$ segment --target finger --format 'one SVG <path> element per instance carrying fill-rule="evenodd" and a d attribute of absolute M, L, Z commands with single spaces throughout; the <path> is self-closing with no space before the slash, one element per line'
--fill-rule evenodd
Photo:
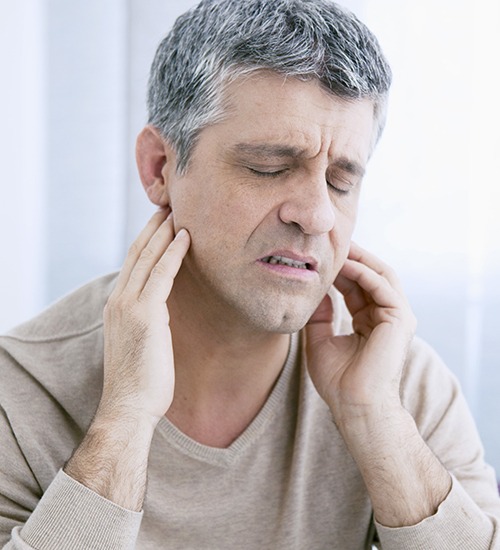
<path fill-rule="evenodd" d="M 335 280 L 334 285 L 340 292 L 343 296 L 347 307 L 352 316 L 365 308 L 368 304 L 373 303 L 373 300 L 367 292 L 362 289 L 358 283 L 343 275 L 341 271 Z"/>
<path fill-rule="evenodd" d="M 344 289 L 349 285 L 348 281 L 356 283 L 375 303 L 381 307 L 398 307 L 401 297 L 399 293 L 394 289 L 386 278 L 366 265 L 356 260 L 347 259 L 340 273 L 343 278 L 336 282 L 336 287 L 342 292 L 341 288 L 344 283 Z"/>
<path fill-rule="evenodd" d="M 306 325 L 305 329 L 308 346 L 318 341 L 333 335 L 333 305 L 331 297 L 327 294 L 320 303 Z"/>
<path fill-rule="evenodd" d="M 327 294 L 320 303 L 312 315 L 307 324 L 324 323 L 333 323 L 333 308 L 332 301 L 331 297 Z"/>
<path fill-rule="evenodd" d="M 138 298 L 147 283 L 152 272 L 169 246 L 172 242 L 175 236 L 173 224 L 173 216 L 169 215 L 152 236 L 149 241 L 140 254 L 130 274 L 129 280 L 126 287 L 123 292 L 132 297 Z"/>
<path fill-rule="evenodd" d="M 174 280 L 182 264 L 182 262 L 190 246 L 190 236 L 186 229 L 181 229 L 175 237 L 152 270 L 139 299 L 142 300 L 152 300 L 158 303 L 164 303 L 168 298 L 173 285 Z"/>
<path fill-rule="evenodd" d="M 130 275 L 141 253 L 154 234 L 165 220 L 171 211 L 169 207 L 158 211 L 153 215 L 141 232 L 129 248 L 127 255 L 122 268 L 118 276 L 113 294 L 119 295 L 123 290 L 129 281 Z"/>
<path fill-rule="evenodd" d="M 402 291 L 400 282 L 393 269 L 375 255 L 364 249 L 355 242 L 351 242 L 348 258 L 363 264 L 367 266 L 380 275 L 387 279 L 393 288 L 397 289 L 398 291 Z"/>

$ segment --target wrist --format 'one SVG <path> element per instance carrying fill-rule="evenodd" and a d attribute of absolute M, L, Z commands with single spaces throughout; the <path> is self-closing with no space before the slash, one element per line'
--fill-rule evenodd
<path fill-rule="evenodd" d="M 362 445 L 368 444 L 377 443 L 380 438 L 384 439 L 388 438 L 391 432 L 400 432 L 410 426 L 414 426 L 414 420 L 408 412 L 402 405 L 400 401 L 394 402 L 385 401 L 387 402 L 367 405 L 354 405 L 336 409 L 332 414 L 336 425 L 346 441 L 352 441 L 353 443 L 359 440 Z"/>
<path fill-rule="evenodd" d="M 388 527 L 400 527 L 414 525 L 435 513 L 438 507 L 448 494 L 451 484 L 450 476 L 422 438 L 413 417 L 401 406 L 378 408 L 351 416 L 349 421 L 344 421 L 339 429 L 353 458 L 358 466 L 370 496 L 377 521 Z"/>
<path fill-rule="evenodd" d="M 147 465 L 154 428 L 153 423 L 147 419 L 128 416 L 121 417 L 105 415 L 102 410 L 97 413 L 82 442 L 64 468 L 65 472 L 74 479 L 105 498 L 127 509 L 138 511 L 142 509 L 147 476 Z"/>
<path fill-rule="evenodd" d="M 157 425 L 160 420 L 162 415 L 154 415 L 140 404 L 144 401 L 137 398 L 124 400 L 112 394 L 108 395 L 103 392 L 99 405 L 92 421 L 93 427 L 113 432 L 118 431 L 118 433 L 132 431 L 141 429 L 141 433 L 149 434 L 151 438 Z"/>

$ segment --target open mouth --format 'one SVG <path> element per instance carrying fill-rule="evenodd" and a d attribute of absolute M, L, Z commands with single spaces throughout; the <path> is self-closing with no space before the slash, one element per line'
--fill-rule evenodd
<path fill-rule="evenodd" d="M 282 265 L 299 269 L 309 270 L 313 269 L 312 264 L 306 263 L 281 256 L 269 256 L 262 258 L 263 263 L 268 263 L 272 265 Z"/>

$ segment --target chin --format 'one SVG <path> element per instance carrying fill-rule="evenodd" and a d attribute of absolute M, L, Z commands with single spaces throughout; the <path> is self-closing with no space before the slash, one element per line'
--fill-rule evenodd
<path fill-rule="evenodd" d="M 290 315 L 292 316 L 287 315 L 283 317 L 281 322 L 276 332 L 289 334 L 297 332 L 304 328 L 312 314 L 312 310 L 311 312 L 306 314 Z"/>
<path fill-rule="evenodd" d="M 315 308 L 309 309 L 306 311 L 291 311 L 289 310 L 281 313 L 275 310 L 273 311 L 261 312 L 257 315 L 253 315 L 249 316 L 252 324 L 261 331 L 272 333 L 291 334 L 300 331 L 307 323 Z"/>
<path fill-rule="evenodd" d="M 257 288 L 252 292 L 246 292 L 233 297 L 225 303 L 231 306 L 233 314 L 231 318 L 233 324 L 245 326 L 252 331 L 262 333 L 289 334 L 297 332 L 306 325 L 326 293 L 323 289 L 314 289 L 307 295 L 289 292 L 285 293 L 276 293 L 262 292 Z"/>

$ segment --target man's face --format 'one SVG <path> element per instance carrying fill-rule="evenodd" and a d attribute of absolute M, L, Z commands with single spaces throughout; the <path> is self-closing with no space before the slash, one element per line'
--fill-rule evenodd
<path fill-rule="evenodd" d="M 224 120 L 201 131 L 185 175 L 175 175 L 170 164 L 170 200 L 176 226 L 188 228 L 193 243 L 179 275 L 179 287 L 196 299 L 196 305 L 215 320 L 225 320 L 232 326 L 245 326 L 253 331 L 290 332 L 300 329 L 307 321 L 332 284 L 347 256 L 356 215 L 361 180 L 370 152 L 374 133 L 373 104 L 370 100 L 344 101 L 327 94 L 317 83 L 288 79 L 265 71 L 230 85 L 227 92 L 228 107 Z"/>

